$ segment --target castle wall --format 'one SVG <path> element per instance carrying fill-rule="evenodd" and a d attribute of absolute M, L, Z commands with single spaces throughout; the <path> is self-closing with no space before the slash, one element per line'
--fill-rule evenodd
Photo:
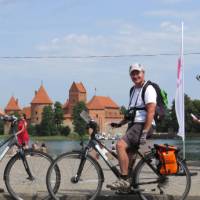
<path fill-rule="evenodd" d="M 31 104 L 31 124 L 40 124 L 42 120 L 42 115 L 44 107 L 50 105 L 48 104 Z"/>

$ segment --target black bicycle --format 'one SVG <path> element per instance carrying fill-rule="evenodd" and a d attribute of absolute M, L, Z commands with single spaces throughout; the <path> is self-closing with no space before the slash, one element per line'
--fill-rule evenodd
<path fill-rule="evenodd" d="M 56 200 L 63 199 L 71 199 L 72 196 L 78 196 L 82 199 L 94 200 L 100 193 L 103 183 L 105 179 L 103 171 L 99 163 L 96 159 L 90 155 L 90 150 L 92 149 L 97 152 L 116 177 L 120 179 L 121 175 L 117 166 L 112 163 L 109 159 L 107 153 L 109 153 L 117 159 L 117 154 L 110 150 L 97 139 L 97 126 L 96 122 L 92 120 L 86 112 L 81 113 L 82 118 L 86 121 L 89 127 L 93 129 L 93 132 L 87 145 L 79 152 L 71 152 L 60 155 L 51 165 L 47 173 L 47 187 L 52 198 Z M 178 170 L 176 174 L 166 175 L 161 174 L 158 167 L 159 161 L 157 155 L 156 145 L 143 155 L 138 148 L 137 152 L 139 159 L 137 159 L 137 165 L 133 170 L 133 164 L 129 167 L 130 187 L 126 193 L 133 193 L 139 196 L 143 200 L 148 200 L 153 195 L 172 195 L 179 200 L 185 200 L 189 192 L 191 184 L 191 177 L 185 161 L 178 156 L 177 160 L 178 164 Z M 55 166 L 58 166 L 61 174 L 59 182 L 60 187 L 56 192 L 52 189 L 56 181 L 55 170 Z"/>
<path fill-rule="evenodd" d="M 21 200 L 29 198 L 38 199 L 49 199 L 49 194 L 47 190 L 46 183 L 46 174 L 49 167 L 53 160 L 48 154 L 38 151 L 31 149 L 24 149 L 23 146 L 19 145 L 17 141 L 17 137 L 15 129 L 18 119 L 14 116 L 5 116 L 0 118 L 5 121 L 11 123 L 11 129 L 12 133 L 9 138 L 0 144 L 0 161 L 4 158 L 7 152 L 15 146 L 17 148 L 16 152 L 7 163 L 4 173 L 4 179 L 6 187 L 8 191 L 12 198 L 17 200 Z M 52 187 L 55 192 L 59 187 L 59 181 L 56 182 Z M 56 171 L 55 169 L 56 177 L 60 180 L 60 175 L 59 170 L 55 165 Z"/>

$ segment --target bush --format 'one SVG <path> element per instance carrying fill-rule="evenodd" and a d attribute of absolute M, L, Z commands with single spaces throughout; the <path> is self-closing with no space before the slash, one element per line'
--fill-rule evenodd
<path fill-rule="evenodd" d="M 60 129 L 60 134 L 64 136 L 68 136 L 70 134 L 71 130 L 68 126 L 62 126 Z"/>
<path fill-rule="evenodd" d="M 35 136 L 39 136 L 43 133 L 41 133 L 41 128 L 40 124 L 34 125 L 30 124 L 28 127 L 28 131 L 29 135 Z"/>
<path fill-rule="evenodd" d="M 28 131 L 29 135 L 36 136 L 37 135 L 36 126 L 35 125 L 31 125 L 31 123 L 28 127 Z"/>

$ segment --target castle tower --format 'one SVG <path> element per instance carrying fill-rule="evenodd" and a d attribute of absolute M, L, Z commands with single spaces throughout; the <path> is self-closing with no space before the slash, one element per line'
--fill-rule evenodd
<path fill-rule="evenodd" d="M 87 99 L 87 93 L 85 88 L 83 84 L 81 83 L 83 82 L 77 83 L 73 82 L 73 83 L 69 91 L 69 99 L 67 103 L 68 109 L 69 114 L 72 115 L 74 105 L 79 102 L 82 101 L 86 103 Z"/>
<path fill-rule="evenodd" d="M 14 96 L 11 96 L 11 97 L 5 109 L 5 113 L 8 115 L 11 115 L 16 113 L 20 114 L 22 111 L 22 110 L 19 105 L 18 100 L 19 99 L 15 99 Z M 11 124 L 9 122 L 5 122 L 4 125 L 4 134 L 8 134 L 10 132 L 10 128 Z"/>
<path fill-rule="evenodd" d="M 5 109 L 5 113 L 9 115 L 14 113 L 18 113 L 18 115 L 21 111 L 22 110 L 19 105 L 18 100 L 19 99 L 15 99 L 14 96 L 12 96 L 9 101 Z"/>
<path fill-rule="evenodd" d="M 40 124 L 42 119 L 42 115 L 43 109 L 45 106 L 52 105 L 53 103 L 53 102 L 48 95 L 43 85 L 41 85 L 38 91 L 35 91 L 35 95 L 31 103 L 31 123 L 34 124 Z"/>

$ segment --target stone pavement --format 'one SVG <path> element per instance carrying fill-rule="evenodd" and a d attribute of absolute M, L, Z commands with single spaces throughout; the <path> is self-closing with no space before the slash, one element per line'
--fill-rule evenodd
<path fill-rule="evenodd" d="M 114 192 L 107 190 L 105 186 L 108 181 L 111 182 L 117 179 L 115 177 L 106 166 L 102 165 L 103 167 L 104 174 L 106 178 L 105 182 L 103 186 L 101 195 L 96 199 L 99 200 L 139 200 L 138 196 L 132 195 L 115 195 Z M 192 179 L 192 184 L 190 192 L 188 197 L 187 200 L 200 200 L 200 162 L 196 161 L 197 162 L 188 162 L 188 166 L 191 172 L 195 172 L 199 173 L 197 176 L 193 176 Z M 5 192 L 6 193 L 0 194 L 0 200 L 11 200 L 10 196 L 7 193 L 3 179 L 3 173 L 5 166 L 8 161 L 9 158 L 4 158 L 4 159 L 0 164 L 0 188 L 4 188 Z M 174 197 L 170 196 L 153 196 L 155 197 L 150 196 L 148 200 L 179 200 Z M 26 200 L 41 200 L 41 198 L 34 198 L 30 196 L 29 197 L 29 192 L 28 195 L 23 198 Z M 77 198 L 70 198 L 70 200 L 84 200 L 84 199 L 80 197 L 75 197 Z M 180 183 L 177 183 L 177 187 L 178 185 Z"/>
<path fill-rule="evenodd" d="M 99 196 L 96 200 L 140 200 L 138 196 L 132 195 L 115 195 L 111 194 L 113 195 L 103 195 Z M 164 197 L 162 196 L 150 196 L 149 195 L 148 200 L 179 200 L 171 196 Z M 12 198 L 7 194 L 1 194 L 0 196 L 0 200 L 12 200 Z M 199 196 L 190 196 L 186 199 L 189 200 L 199 200 L 200 198 Z M 23 198 L 25 199 L 23 200 L 35 200 L 35 198 L 27 196 Z M 70 198 L 70 200 L 84 200 L 84 199 L 80 197 L 76 197 L 74 198 Z M 39 199 L 38 197 L 37 199 Z M 62 200 L 64 200 L 63 198 Z"/>

